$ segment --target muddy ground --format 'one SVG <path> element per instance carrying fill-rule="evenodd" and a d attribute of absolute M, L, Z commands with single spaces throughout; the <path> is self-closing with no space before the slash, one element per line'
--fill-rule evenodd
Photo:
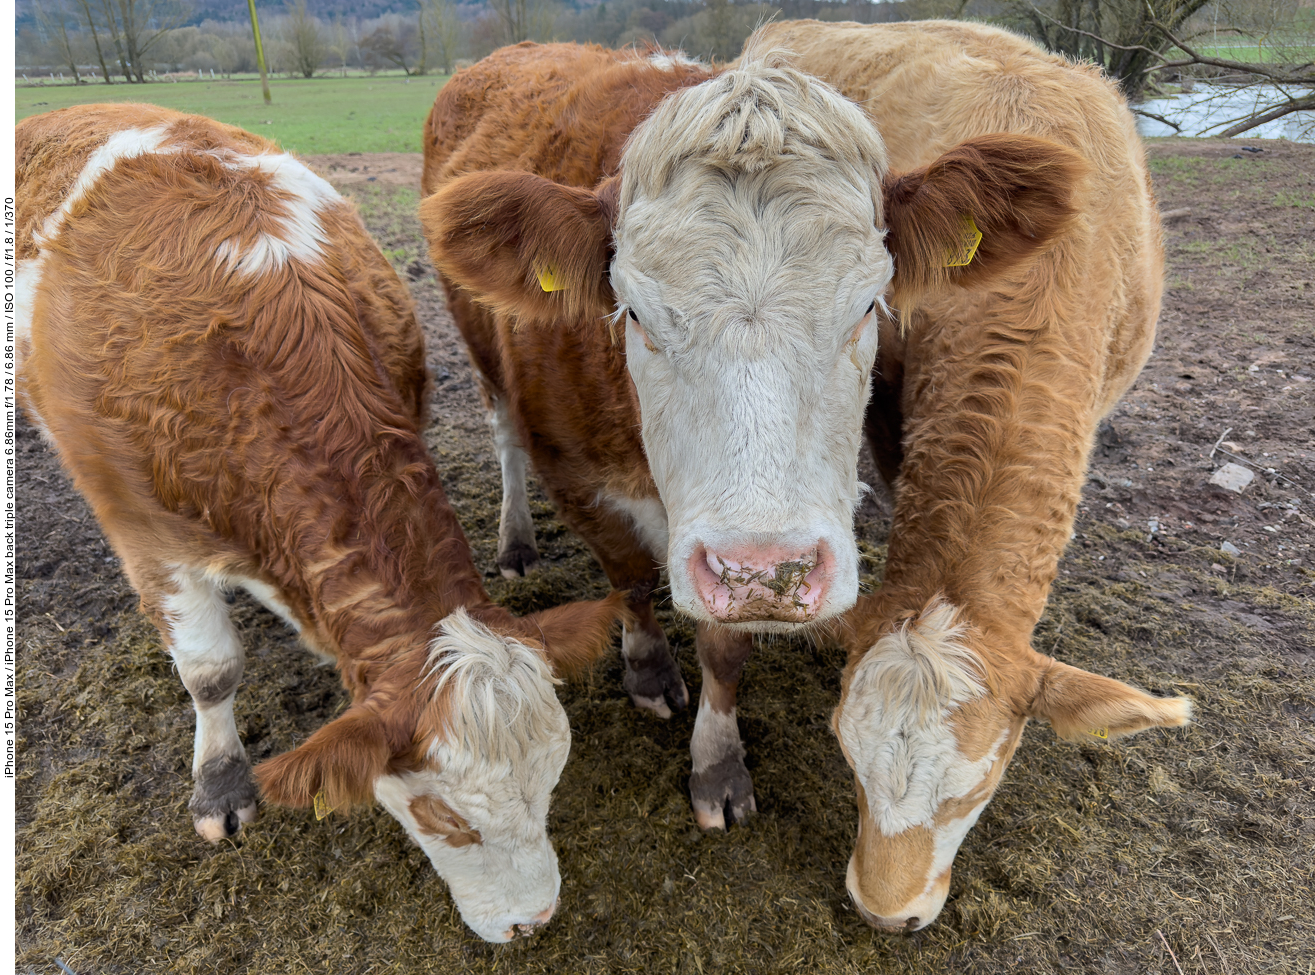
<path fill-rule="evenodd" d="M 379 810 L 317 821 L 311 813 L 271 809 L 236 842 L 209 848 L 194 835 L 187 810 L 193 718 L 188 698 L 90 514 L 30 425 L 20 427 L 21 767 L 18 808 L 18 934 L 20 971 L 93 973 L 446 972 L 999 972 L 1194 973 L 1309 972 L 1315 964 L 1315 657 L 1315 147 L 1268 143 L 1163 141 L 1151 145 L 1152 173 L 1167 222 L 1168 285 L 1156 354 L 1101 436 L 1076 533 L 1035 640 L 1038 649 L 1160 692 L 1193 695 L 1200 720 L 1188 730 L 1155 731 L 1114 744 L 1061 744 L 1045 726 L 1031 725 L 996 797 L 962 847 L 942 917 L 920 934 L 894 938 L 869 931 L 850 908 L 842 881 L 856 826 L 853 783 L 826 722 L 838 695 L 838 650 L 784 639 L 760 645 L 741 685 L 740 716 L 760 815 L 729 834 L 700 834 L 686 800 L 692 710 L 663 723 L 629 705 L 614 658 L 562 693 L 575 741 L 549 820 L 563 871 L 562 908 L 535 939 L 493 948 L 468 933 L 421 851 Z M 512 583 L 493 571 L 500 481 L 468 365 L 424 255 L 414 214 L 419 157 L 342 157 L 314 161 L 351 194 L 418 300 L 438 387 L 430 443 L 493 594 L 519 611 L 605 591 L 604 576 L 539 495 L 533 508 L 546 571 Z M 346 704 L 333 670 L 317 667 L 278 621 L 243 597 L 234 608 L 249 656 L 236 718 L 254 761 L 290 748 Z M 888 522 L 879 494 L 861 508 L 858 530 L 878 585 Z M 692 694 L 699 689 L 690 625 L 664 615 Z M 1225 461 L 1258 472 L 1241 496 L 1212 490 L 1206 480 Z"/>

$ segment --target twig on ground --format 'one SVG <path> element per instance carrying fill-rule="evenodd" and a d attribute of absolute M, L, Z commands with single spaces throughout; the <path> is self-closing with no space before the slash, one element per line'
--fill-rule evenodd
<path fill-rule="evenodd" d="M 1184 975 L 1183 970 L 1179 964 L 1177 959 L 1162 931 L 1158 929 L 1155 931 L 1160 938 L 1174 965 L 1179 975 Z"/>

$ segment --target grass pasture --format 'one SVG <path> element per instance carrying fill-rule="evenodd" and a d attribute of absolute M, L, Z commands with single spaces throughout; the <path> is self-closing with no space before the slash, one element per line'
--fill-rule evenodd
<path fill-rule="evenodd" d="M 1265 154 L 1234 160 L 1235 143 L 1164 139 L 1150 148 L 1161 208 L 1191 212 L 1166 226 L 1167 288 L 1157 351 L 1097 447 L 1076 530 L 1033 644 L 1069 663 L 1197 701 L 1197 724 L 1114 742 L 1060 743 L 1046 726 L 1031 724 L 1001 787 L 956 858 L 949 902 L 935 925 L 907 938 L 878 935 L 862 924 L 845 896 L 844 873 L 856 830 L 854 784 L 827 723 L 839 692 L 840 651 L 798 639 L 761 641 L 741 682 L 739 716 L 760 813 L 748 826 L 709 836 L 696 828 L 687 798 L 693 708 L 663 723 L 630 706 L 616 655 L 561 691 L 574 743 L 548 819 L 564 881 L 556 917 L 532 939 L 491 947 L 468 933 L 424 855 L 380 809 L 330 817 L 270 808 L 237 841 L 210 848 L 195 837 L 188 813 L 193 717 L 189 699 L 90 513 L 31 424 L 19 425 L 19 619 L 18 970 L 25 975 L 263 975 L 276 972 L 717 975 L 917 975 L 1073 972 L 1112 975 L 1299 975 L 1315 968 L 1315 572 L 1311 572 L 1315 477 L 1315 323 L 1310 312 L 1315 211 L 1305 205 L 1315 172 L 1315 147 L 1264 142 Z M 493 596 L 519 613 L 606 591 L 602 572 L 537 491 L 530 502 L 546 567 L 528 580 L 502 580 L 494 567 L 500 494 L 497 458 L 465 355 L 426 260 L 415 215 L 417 192 L 376 183 L 350 190 L 372 234 L 412 286 L 437 387 L 428 443 Z M 248 657 L 235 714 L 254 762 L 292 747 L 347 704 L 335 673 L 316 664 L 276 618 L 242 596 L 233 611 Z M 1217 497 L 1204 488 L 1215 440 L 1284 476 L 1260 475 L 1247 497 Z M 868 586 L 880 585 L 889 518 L 880 496 L 867 498 L 856 520 Z M 693 696 L 700 690 L 691 624 L 660 612 Z"/>
<path fill-rule="evenodd" d="M 302 154 L 405 152 L 419 152 L 422 124 L 446 75 L 405 78 L 393 76 L 272 80 L 272 103 L 264 105 L 259 80 L 211 80 L 139 85 L 64 85 L 16 88 L 16 119 L 79 104 L 102 102 L 146 102 L 185 112 L 205 115 L 278 142 L 285 149 Z"/>

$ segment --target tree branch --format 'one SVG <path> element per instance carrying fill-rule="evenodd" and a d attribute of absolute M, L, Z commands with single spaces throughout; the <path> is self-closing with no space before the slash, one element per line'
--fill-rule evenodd
<path fill-rule="evenodd" d="M 1233 137 L 1258 126 L 1298 111 L 1315 108 L 1315 94 L 1301 98 L 1291 99 L 1288 103 L 1274 107 L 1267 111 L 1253 116 L 1234 125 L 1220 133 L 1221 137 Z"/>

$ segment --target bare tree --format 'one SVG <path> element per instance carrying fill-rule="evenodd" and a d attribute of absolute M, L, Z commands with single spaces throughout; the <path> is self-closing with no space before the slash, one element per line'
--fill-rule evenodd
<path fill-rule="evenodd" d="M 506 43 L 513 44 L 536 37 L 545 37 L 551 32 L 552 22 L 552 11 L 546 0 L 489 0 L 489 4 L 498 18 L 503 30 Z"/>
<path fill-rule="evenodd" d="M 1207 34 L 1203 25 L 1193 35 L 1179 34 L 1188 18 L 1164 21 L 1155 16 L 1154 0 L 1142 0 L 1148 12 L 1143 22 L 1149 34 L 1149 44 L 1121 44 L 1096 32 L 1068 26 L 1062 28 L 1069 33 L 1084 36 L 1089 42 L 1124 56 L 1120 63 L 1141 65 L 1137 79 L 1123 86 L 1138 94 L 1158 79 L 1177 80 L 1189 89 L 1195 80 L 1214 82 L 1211 91 L 1197 100 L 1193 108 L 1230 98 L 1235 100 L 1238 92 L 1252 92 L 1252 108 L 1210 127 L 1229 138 L 1296 112 L 1315 108 L 1315 66 L 1309 58 L 1313 40 L 1307 35 L 1298 36 L 1294 27 L 1287 32 L 1294 42 L 1285 56 L 1271 45 L 1271 61 L 1262 61 L 1259 48 L 1256 62 L 1214 56 L 1199 49 L 1195 38 Z M 1168 118 L 1142 110 L 1133 110 L 1177 129 L 1182 127 Z M 1225 34 L 1247 35 L 1248 29 L 1227 22 Z M 1217 37 L 1217 23 L 1209 29 Z"/>
<path fill-rule="evenodd" d="M 99 65 L 106 84 L 113 83 L 100 42 L 98 26 L 89 0 L 76 0 L 82 12 L 83 19 L 86 23 L 91 34 Z"/>
<path fill-rule="evenodd" d="M 85 83 L 78 72 L 75 55 L 68 35 L 67 24 L 70 12 L 64 4 L 57 1 L 50 7 L 34 2 L 33 7 L 38 20 L 51 39 L 52 44 L 60 59 L 69 66 L 76 85 L 80 85 Z"/>
<path fill-rule="evenodd" d="M 454 4 L 449 0 L 422 0 L 421 5 L 422 28 L 425 21 L 429 24 L 429 36 L 433 42 L 433 46 L 443 73 L 451 75 L 452 65 L 456 58 L 460 36 L 461 23 Z"/>
<path fill-rule="evenodd" d="M 362 59 L 368 66 L 376 69 L 383 64 L 393 64 L 402 69 L 407 76 L 411 76 L 414 63 L 412 55 L 413 47 L 409 24 L 401 23 L 395 24 L 387 21 L 379 26 L 369 35 L 360 41 L 359 45 L 362 52 Z"/>
<path fill-rule="evenodd" d="M 296 0 L 289 5 L 287 19 L 284 24 L 284 40 L 289 45 L 295 70 L 306 78 L 311 78 L 324 61 L 327 53 L 322 27 L 318 18 L 311 15 L 307 12 L 306 0 Z"/>

